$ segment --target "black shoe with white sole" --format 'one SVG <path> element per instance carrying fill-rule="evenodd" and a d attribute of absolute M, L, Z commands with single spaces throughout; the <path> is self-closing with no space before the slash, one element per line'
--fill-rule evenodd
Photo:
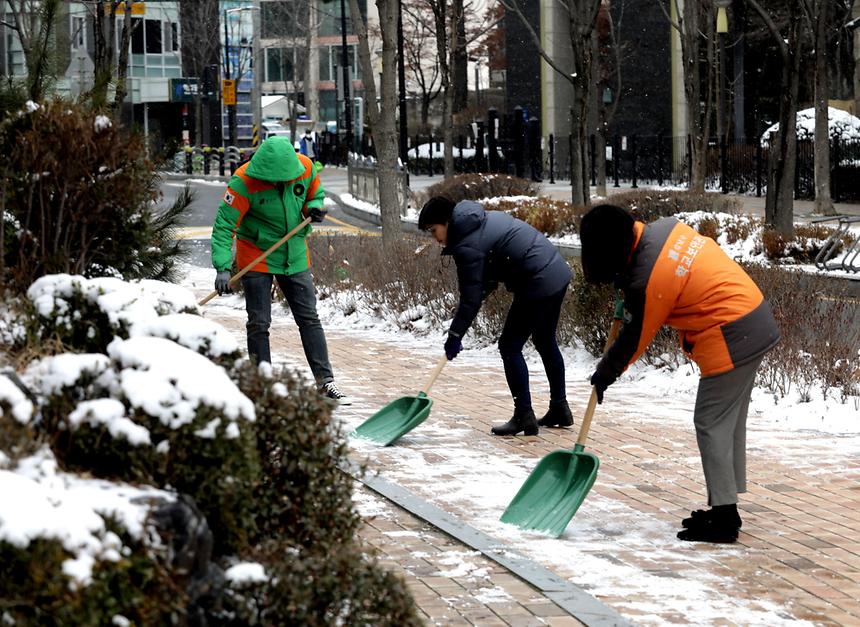
<path fill-rule="evenodd" d="M 320 392 L 327 398 L 336 402 L 340 405 L 351 405 L 351 399 L 342 392 L 334 381 L 332 381 L 321 385 Z"/>

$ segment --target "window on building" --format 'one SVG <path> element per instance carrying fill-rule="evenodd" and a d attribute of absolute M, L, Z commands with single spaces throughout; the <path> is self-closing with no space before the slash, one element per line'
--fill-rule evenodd
<path fill-rule="evenodd" d="M 72 49 L 76 50 L 85 48 L 85 17 L 73 16 L 71 20 L 71 35 Z"/>
<path fill-rule="evenodd" d="M 342 65 L 342 49 L 340 45 L 321 46 L 319 57 L 319 79 L 323 81 L 334 81 L 339 80 L 338 68 Z M 354 45 L 350 44 L 347 46 L 348 56 L 348 62 L 352 69 L 352 78 L 357 79 L 361 76 L 356 60 L 355 54 L 356 50 Z"/>
<path fill-rule="evenodd" d="M 132 18 L 132 34 L 131 38 L 132 54 L 144 54 L 145 49 L 144 44 L 144 29 L 142 28 L 143 18 Z"/>
<path fill-rule="evenodd" d="M 296 25 L 306 23 L 306 3 L 295 0 L 276 0 L 261 3 L 261 34 L 263 39 L 299 36 L 300 32 Z"/>
<path fill-rule="evenodd" d="M 318 12 L 319 32 L 319 36 L 332 36 L 341 34 L 341 22 L 340 3 L 327 0 L 319 0 L 317 7 Z M 346 17 L 346 30 L 347 34 L 355 34 L 351 21 L 349 3 L 345 1 Z M 363 18 L 366 22 L 367 14 L 367 0 L 358 0 L 359 10 Z"/>
<path fill-rule="evenodd" d="M 145 49 L 147 54 L 160 54 L 163 52 L 162 41 L 162 22 L 158 20 L 145 19 Z"/>
<path fill-rule="evenodd" d="M 268 48 L 266 56 L 266 82 L 284 81 L 288 82 L 294 80 L 294 73 L 293 52 L 293 48 Z"/>
<path fill-rule="evenodd" d="M 173 52 L 179 52 L 179 39 L 178 24 L 174 22 L 169 22 L 170 29 L 166 32 L 170 32 L 170 45 L 168 49 Z"/>

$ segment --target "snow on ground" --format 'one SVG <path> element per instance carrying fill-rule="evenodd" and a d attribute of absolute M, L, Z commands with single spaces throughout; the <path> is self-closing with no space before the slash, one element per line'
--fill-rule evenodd
<path fill-rule="evenodd" d="M 534 457 L 509 453 L 500 458 L 498 448 L 469 436 L 473 430 L 430 420 L 401 439 L 403 446 L 385 448 L 385 478 L 416 491 L 442 509 L 453 510 L 467 523 L 502 541 L 505 545 L 564 575 L 594 595 L 616 598 L 653 598 L 659 589 L 659 604 L 629 603 L 627 607 L 648 615 L 635 617 L 643 623 L 660 624 L 666 612 L 678 612 L 696 624 L 716 623 L 728 616 L 738 624 L 762 625 L 807 624 L 791 619 L 787 609 L 764 600 L 741 599 L 729 593 L 735 581 L 709 572 L 710 553 L 691 551 L 686 543 L 674 540 L 675 525 L 645 515 L 622 502 L 592 493 L 565 533 L 557 539 L 501 523 L 498 518 L 511 499 L 512 487 L 521 485 L 535 465 Z M 808 403 L 793 397 L 778 399 L 757 388 L 750 403 L 749 450 L 783 451 L 786 458 L 836 460 L 860 455 L 860 398 L 843 404 L 834 398 L 823 399 L 818 395 Z M 698 373 L 694 365 L 685 365 L 673 372 L 634 364 L 607 394 L 608 401 L 624 399 L 624 411 L 636 420 L 691 426 L 691 413 L 698 383 Z M 406 347 L 414 354 L 425 355 L 428 364 L 437 358 L 445 338 L 442 332 L 416 337 L 398 329 L 395 322 L 368 315 L 369 306 L 345 317 L 330 299 L 319 300 L 319 312 L 326 329 Z M 695 576 L 668 576 L 664 571 L 643 570 L 611 557 L 621 549 L 660 564 L 678 561 L 696 566 Z M 469 346 L 457 360 L 475 370 L 502 369 L 494 347 Z M 586 382 L 596 361 L 583 350 L 565 349 L 568 382 Z M 244 302 L 235 294 L 212 302 L 218 314 L 244 321 Z M 208 288 L 214 277 L 212 269 L 187 266 L 184 285 Z M 389 516 L 387 508 L 378 499 L 359 496 L 357 506 L 363 516 Z M 376 444 L 353 438 L 351 444 L 358 454 L 370 457 L 380 455 Z M 344 421 L 347 429 L 355 428 L 379 407 L 368 407 Z M 275 306 L 272 319 L 290 325 L 288 312 Z M 532 352 L 527 355 L 531 372 L 542 372 L 539 358 Z M 717 547 L 743 558 L 747 550 L 740 546 Z M 308 372 L 300 355 L 289 365 Z M 698 464 L 698 454 L 691 450 L 689 463 Z M 243 324 L 236 324 L 236 334 L 244 336 Z M 451 569 L 468 569 L 455 560 Z M 539 383 L 535 391 L 546 395 Z M 659 417 L 653 412 L 660 405 Z"/>

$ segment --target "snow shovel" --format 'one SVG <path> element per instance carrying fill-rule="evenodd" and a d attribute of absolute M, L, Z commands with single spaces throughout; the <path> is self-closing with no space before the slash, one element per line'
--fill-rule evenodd
<path fill-rule="evenodd" d="M 600 460 L 593 454 L 583 450 L 597 403 L 597 391 L 593 388 L 575 446 L 573 451 L 562 450 L 554 451 L 542 459 L 522 486 L 501 517 L 501 521 L 526 529 L 546 532 L 558 537 L 564 530 L 586 497 L 596 478 Z M 605 351 L 612 344 L 617 336 L 621 321 L 617 316 L 613 321 L 606 344 Z"/>
<path fill-rule="evenodd" d="M 231 287 L 243 276 L 259 263 L 266 258 L 275 250 L 284 245 L 287 241 L 311 222 L 311 217 L 307 217 L 268 249 L 262 253 L 244 268 L 238 272 L 229 280 L 228 285 Z M 216 290 L 210 293 L 197 304 L 200 306 L 204 305 L 219 294 Z"/>
<path fill-rule="evenodd" d="M 423 390 L 419 392 L 418 396 L 408 396 L 402 397 L 390 403 L 369 418 L 354 430 L 353 435 L 387 446 L 422 423 L 428 416 L 433 402 L 427 395 L 430 389 L 447 362 L 447 357 L 443 355 L 436 366 Z"/>

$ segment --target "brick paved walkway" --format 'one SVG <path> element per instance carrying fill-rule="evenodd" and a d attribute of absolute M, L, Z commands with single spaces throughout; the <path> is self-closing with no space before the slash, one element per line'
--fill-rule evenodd
<path fill-rule="evenodd" d="M 586 590 L 636 623 L 772 625 L 804 620 L 823 625 L 860 625 L 860 437 L 846 436 L 837 450 L 831 444 L 834 436 L 786 430 L 776 433 L 757 427 L 755 415 L 749 421 L 749 491 L 740 502 L 745 525 L 737 545 L 722 546 L 682 543 L 674 538 L 680 519 L 693 507 L 703 507 L 704 487 L 692 424 L 692 399 L 670 404 L 658 389 L 649 398 L 637 398 L 635 414 L 625 409 L 622 382 L 613 389 L 613 401 L 598 409 L 588 446 L 602 462 L 592 493 L 561 539 L 509 533 L 510 528 L 495 521 L 535 461 L 556 448 L 570 448 L 576 434 L 570 430 L 542 430 L 537 437 L 495 438 L 489 435 L 489 424 L 508 418 L 509 402 L 499 361 L 468 351 L 446 367 L 430 395 L 435 400 L 430 420 L 393 446 L 384 449 L 358 443 L 356 457 L 367 456 L 372 467 L 387 477 L 491 535 L 501 533 L 512 546 Z M 452 576 L 450 585 L 425 574 L 444 565 L 439 550 L 447 545 L 400 511 L 393 519 L 369 519 L 365 535 L 406 575 L 424 614 L 442 624 L 492 623 L 491 615 L 513 624 L 540 624 L 544 603 L 476 557 L 477 569 L 487 568 L 489 582 L 460 581 Z M 437 354 L 394 339 L 365 340 L 360 332 L 327 329 L 329 348 L 340 385 L 357 398 L 354 406 L 340 409 L 338 414 L 352 427 L 391 400 L 421 389 Z M 305 366 L 293 320 L 280 315 L 273 324 L 273 356 L 299 355 L 297 365 Z M 491 604 L 466 603 L 476 588 L 498 586 L 532 615 L 508 616 Z M 489 460 L 510 460 L 511 474 L 466 476 L 462 458 L 480 455 Z M 587 373 L 568 373 L 569 397 L 574 414 L 584 406 L 591 389 L 583 382 Z M 205 314 L 244 337 L 243 312 L 216 306 Z M 479 511 L 474 504 L 485 484 L 489 491 L 495 481 L 510 494 L 492 511 Z M 533 375 L 536 408 L 547 400 L 546 387 Z M 419 536 L 401 535 L 393 548 L 391 531 L 416 531 Z M 415 561 L 413 551 L 432 556 Z"/>

